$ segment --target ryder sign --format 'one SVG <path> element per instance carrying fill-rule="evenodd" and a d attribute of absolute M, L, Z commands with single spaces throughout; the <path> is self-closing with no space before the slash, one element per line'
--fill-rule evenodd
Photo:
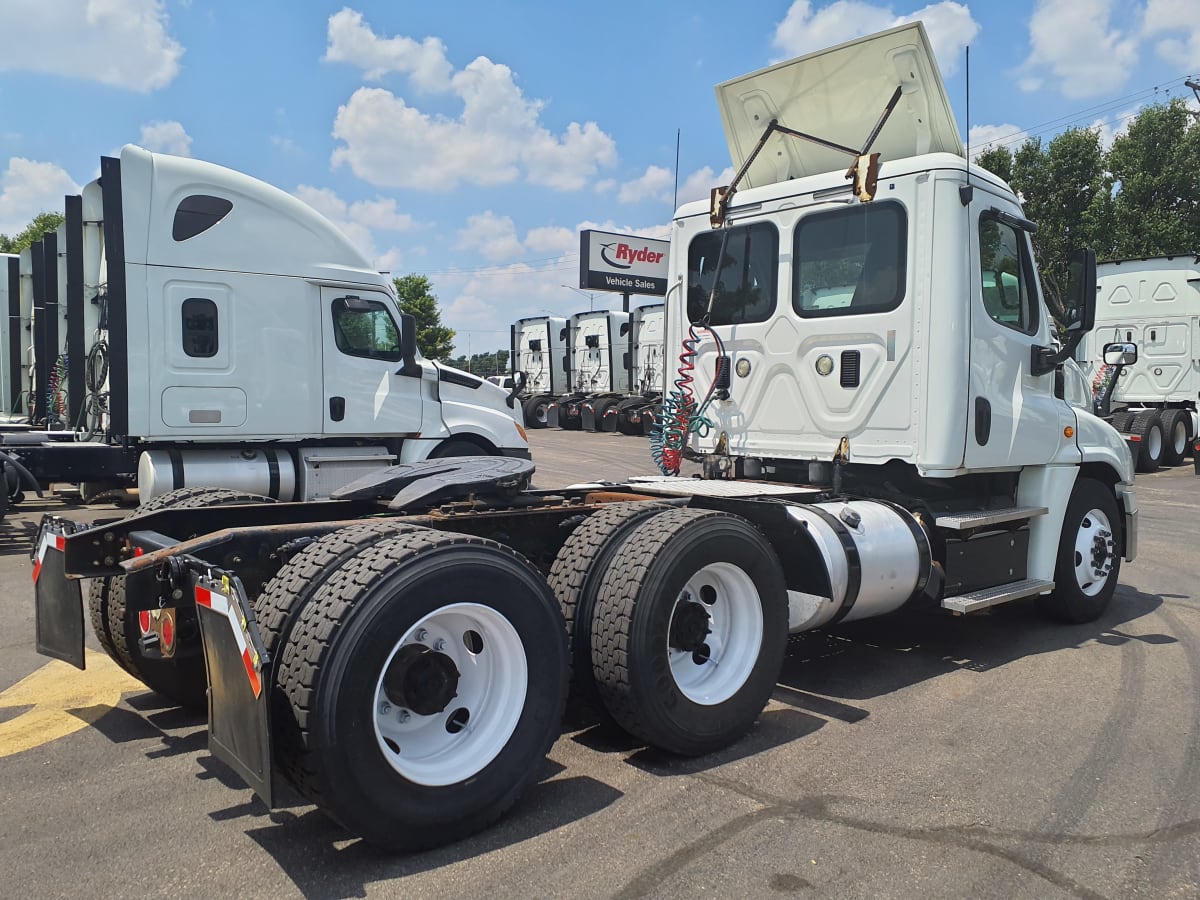
<path fill-rule="evenodd" d="M 605 290 L 625 293 L 660 296 L 665 295 L 667 287 L 667 269 L 668 241 L 643 238 L 632 235 L 586 230 L 581 232 L 580 258 L 580 287 L 592 290 Z"/>

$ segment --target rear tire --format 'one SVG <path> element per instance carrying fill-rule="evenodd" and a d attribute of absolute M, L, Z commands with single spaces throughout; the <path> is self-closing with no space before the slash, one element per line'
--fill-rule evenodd
<path fill-rule="evenodd" d="M 522 791 L 538 777 L 541 762 L 559 732 L 566 691 L 566 651 L 561 613 L 544 580 L 525 559 L 501 544 L 470 536 L 420 529 L 388 539 L 343 561 L 300 612 L 278 662 L 277 683 L 288 703 L 286 720 L 273 722 L 283 770 L 302 793 L 335 820 L 373 844 L 391 850 L 415 850 L 458 840 L 492 823 L 515 803 Z"/>
<path fill-rule="evenodd" d="M 1157 471 L 1162 464 L 1165 441 L 1161 419 L 1157 410 L 1148 410 L 1136 414 L 1130 424 L 1128 432 L 1140 437 L 1136 468 L 1138 472 L 1149 473 Z"/>
<path fill-rule="evenodd" d="M 548 581 L 551 589 L 557 598 L 565 620 L 569 650 L 569 671 L 572 694 L 578 699 L 597 704 L 600 700 L 592 673 L 591 654 L 592 621 L 599 587 L 615 556 L 630 533 L 649 518 L 671 508 L 655 502 L 612 503 L 592 514 L 574 530 L 561 547 L 552 565 Z"/>
<path fill-rule="evenodd" d="M 172 658 L 159 658 L 143 655 L 140 642 L 142 634 L 138 613 L 129 606 L 144 606 L 146 597 L 159 589 L 154 571 L 143 571 L 127 576 L 115 576 L 93 579 L 89 582 L 88 599 L 92 625 L 101 646 L 119 666 L 140 680 L 152 691 L 184 707 L 199 710 L 206 708 L 207 679 L 202 646 L 198 638 L 194 607 L 189 603 L 177 605 L 176 629 L 182 640 Z M 202 508 L 250 503 L 274 502 L 271 498 L 246 492 L 216 488 L 182 488 L 159 495 L 137 508 L 137 515 L 170 508 Z M 185 636 L 190 634 L 196 639 L 189 641 Z"/>
<path fill-rule="evenodd" d="M 770 699 L 783 659 L 787 639 L 788 603 L 781 565 L 770 543 L 748 520 L 725 513 L 677 508 L 644 523 L 628 536 L 600 585 L 593 621 L 592 660 L 595 681 L 609 714 L 629 733 L 663 750 L 686 756 L 700 755 L 730 745 L 749 729 Z"/>
<path fill-rule="evenodd" d="M 1183 410 L 1169 409 L 1161 412 L 1160 417 L 1164 440 L 1162 459 L 1162 465 L 1169 467 L 1181 465 L 1186 457 L 1191 442 L 1190 427 L 1190 418 Z"/>
<path fill-rule="evenodd" d="M 1105 612 L 1115 591 L 1121 566 L 1121 520 L 1115 497 L 1104 484 L 1088 478 L 1080 478 L 1074 487 L 1064 519 L 1055 569 L 1055 589 L 1051 594 L 1038 598 L 1039 610 L 1047 616 L 1058 621 L 1077 624 L 1095 621 Z"/>
<path fill-rule="evenodd" d="M 496 455 L 495 453 L 466 438 L 456 437 L 447 439 L 437 446 L 429 455 L 428 459 L 439 459 L 443 458 Z"/>
<path fill-rule="evenodd" d="M 542 429 L 548 427 L 548 410 L 552 399 L 547 395 L 542 394 L 532 396 L 523 403 L 523 409 L 526 428 Z"/>

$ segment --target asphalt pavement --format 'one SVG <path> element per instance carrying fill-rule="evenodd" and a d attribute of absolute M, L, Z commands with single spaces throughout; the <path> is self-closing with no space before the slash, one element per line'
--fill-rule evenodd
<path fill-rule="evenodd" d="M 208 753 L 204 719 L 167 706 L 109 663 L 89 634 L 90 668 L 84 673 L 34 654 L 29 542 L 42 511 L 80 512 L 64 500 L 30 498 L 3 524 L 0 545 L 0 860 L 4 895 L 16 897 L 302 896 L 311 897 L 700 897 L 767 896 L 1040 898 L 1044 897 L 1200 897 L 1200 597 L 1197 590 L 1200 482 L 1189 465 L 1138 478 L 1141 524 L 1140 558 L 1123 569 L 1115 600 L 1100 622 L 1077 626 L 1052 625 L 1022 602 L 969 617 L 913 611 L 793 638 L 774 698 L 750 735 L 722 752 L 691 761 L 663 756 L 598 722 L 570 721 L 544 764 L 539 782 L 501 823 L 470 839 L 431 852 L 391 857 L 374 852 L 306 805 L 268 810 Z M 643 438 L 544 431 L 531 434 L 539 488 L 654 471 Z M 88 517 L 123 514 L 111 507 L 80 513 Z"/>

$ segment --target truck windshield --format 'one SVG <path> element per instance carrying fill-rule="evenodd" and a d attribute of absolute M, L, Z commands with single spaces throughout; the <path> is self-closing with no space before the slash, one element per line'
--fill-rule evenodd
<path fill-rule="evenodd" d="M 804 216 L 797 225 L 794 236 L 793 271 L 793 307 L 803 317 L 837 316 L 890 311 L 898 307 L 904 297 L 906 282 L 906 217 L 904 208 L 897 202 L 875 202 Z"/>
<path fill-rule="evenodd" d="M 772 224 L 762 222 L 699 234 L 688 247 L 688 314 L 690 322 L 700 322 L 708 315 L 710 325 L 726 325 L 766 321 L 775 311 L 777 295 L 778 251 L 778 232 Z M 727 233 L 723 254 L 721 250 L 722 237 Z M 711 312 L 708 306 L 712 296 Z"/>

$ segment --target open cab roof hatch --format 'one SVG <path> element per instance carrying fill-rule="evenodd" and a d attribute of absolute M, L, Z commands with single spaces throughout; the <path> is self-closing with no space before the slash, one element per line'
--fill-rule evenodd
<path fill-rule="evenodd" d="M 964 148 L 942 79 L 922 23 L 915 22 L 785 62 L 716 86 L 716 92 L 732 160 L 738 171 L 730 186 L 713 190 L 711 219 L 718 228 L 739 185 L 757 187 L 849 166 L 846 178 L 853 178 L 855 193 L 863 200 L 872 199 L 879 158 L 894 160 L 938 151 L 964 156 Z"/>

